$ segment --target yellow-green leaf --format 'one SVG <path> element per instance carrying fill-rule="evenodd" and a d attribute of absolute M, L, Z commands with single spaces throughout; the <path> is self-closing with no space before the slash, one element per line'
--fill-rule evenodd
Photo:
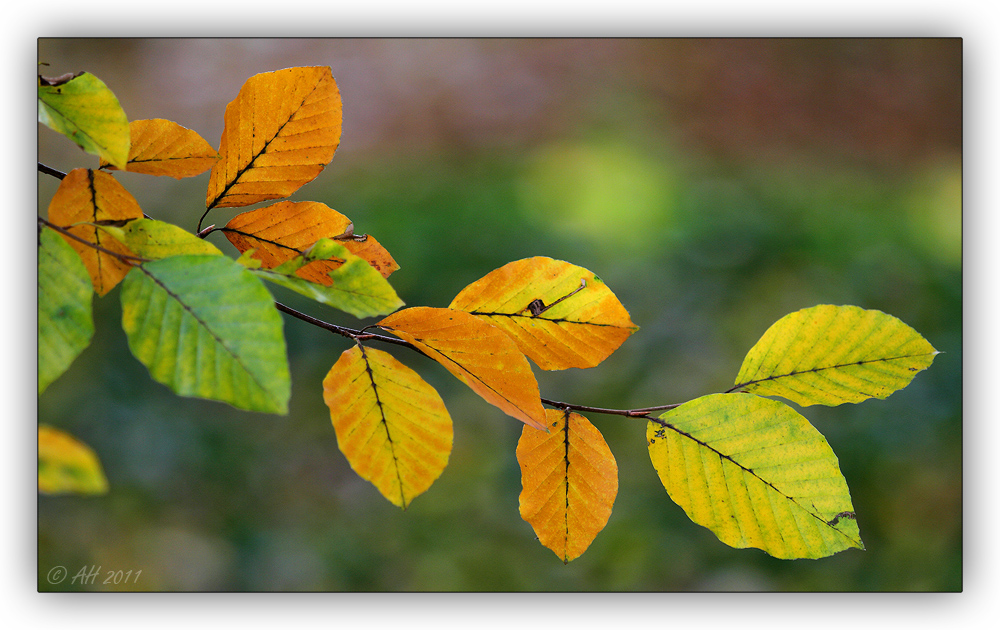
<path fill-rule="evenodd" d="M 322 203 L 309 201 L 303 202 L 284 201 L 236 215 L 221 231 L 240 252 L 255 249 L 254 257 L 259 258 L 265 268 L 272 268 L 289 260 L 324 238 L 335 239 L 353 254 L 362 258 L 386 277 L 399 268 L 392 256 L 371 235 L 355 236 L 353 223 L 347 217 Z M 328 273 L 343 263 L 338 261 L 318 260 L 299 269 L 297 275 L 312 282 L 328 285 L 332 282 Z"/>
<path fill-rule="evenodd" d="M 126 166 L 126 171 L 159 176 L 169 176 L 178 179 L 195 176 L 211 168 L 218 159 L 218 153 L 196 132 L 169 120 L 161 119 L 134 120 L 129 124 L 131 143 Z M 106 162 L 102 161 L 102 167 L 107 166 Z"/>
<path fill-rule="evenodd" d="M 133 269 L 123 282 L 121 294 L 122 323 L 132 354 L 148 368 L 151 378 L 169 387 L 178 395 L 222 401 L 241 409 L 281 414 L 287 413 L 291 387 L 282 320 L 274 306 L 273 298 L 260 281 L 229 257 L 214 255 L 180 255 L 145 263 Z"/>
<path fill-rule="evenodd" d="M 206 197 L 207 208 L 245 206 L 262 201 L 287 197 L 317 176 L 332 159 L 340 140 L 342 115 L 340 94 L 329 67 L 296 67 L 256 75 L 247 80 L 236 97 L 226 108 L 224 129 L 219 148 L 219 159 L 212 169 Z"/>
<path fill-rule="evenodd" d="M 64 373 L 75 359 L 90 343 L 94 333 L 92 310 L 93 285 L 86 268 L 73 248 L 53 230 L 44 227 L 39 236 L 38 266 L 38 394 L 42 393 L 48 385 Z"/>
<path fill-rule="evenodd" d="M 45 494 L 83 494 L 87 495 L 104 494 L 108 489 L 108 484 L 98 458 L 90 447 L 64 432 L 45 425 L 40 425 L 38 429 L 38 490 Z"/>
<path fill-rule="evenodd" d="M 671 499 L 683 508 L 692 521 L 710 529 L 722 542 L 737 548 L 756 547 L 777 558 L 821 558 L 849 548 L 863 548 L 847 484 L 839 468 L 839 462 L 826 440 L 807 420 L 784 403 L 752 395 L 739 393 L 706 395 L 678 407 L 647 423 L 647 440 L 651 461 Z"/>
<path fill-rule="evenodd" d="M 918 372 L 930 366 L 937 352 L 919 333 L 898 319 L 876 310 L 865 310 L 855 306 L 820 305 L 789 314 L 771 326 L 746 356 L 733 389 L 764 395 L 780 396 L 803 406 L 815 404 L 836 405 L 847 402 L 854 403 L 873 397 L 882 399 L 907 386 Z"/>
<path fill-rule="evenodd" d="M 538 429 L 545 430 L 545 411 L 541 404 L 537 382 L 526 358 L 508 336 L 498 328 L 462 311 L 427 307 L 414 307 L 399 311 L 380 321 L 378 326 L 409 342 L 443 366 L 485 400 L 511 416 Z"/>
<path fill-rule="evenodd" d="M 519 497 L 520 516 L 531 525 L 540 542 L 566 563 L 582 554 L 608 522 L 618 490 L 618 466 L 601 433 L 583 416 L 566 411 L 546 409 L 549 434 L 525 425 L 515 452 L 521 469 L 522 491 Z"/>
<path fill-rule="evenodd" d="M 592 272 L 567 262 L 544 257 L 534 257 L 513 262 L 491 272 L 462 290 L 451 303 L 450 308 L 466 311 L 499 327 L 512 337 L 520 350 L 544 370 L 593 367 L 613 353 L 637 328 L 632 322 L 628 313 L 610 289 Z"/>
<path fill-rule="evenodd" d="M 114 288 L 131 269 L 130 265 L 108 251 L 127 256 L 135 256 L 127 247 L 98 227 L 100 223 L 121 223 L 142 217 L 143 213 L 134 197 L 109 173 L 80 168 L 72 170 L 62 180 L 48 207 L 48 221 L 107 251 L 96 249 L 67 236 L 63 236 L 79 255 L 91 276 L 95 291 L 102 296 Z"/>
<path fill-rule="evenodd" d="M 272 269 L 258 268 L 249 269 L 254 275 L 299 293 L 319 302 L 332 306 L 360 318 L 385 315 L 403 306 L 403 302 L 389 283 L 379 272 L 358 256 L 353 255 L 341 244 L 328 239 L 319 242 L 338 264 L 328 271 L 328 284 L 319 284 L 300 277 L 295 274 L 313 263 L 313 251 L 295 257 Z M 315 262 L 330 262 L 325 259 Z"/>
<path fill-rule="evenodd" d="M 150 219 L 141 218 L 130 221 L 122 226 L 102 226 L 100 229 L 112 235 L 138 256 L 146 259 L 155 260 L 178 255 L 223 255 L 219 249 L 209 242 L 179 227 L 169 223 Z"/>
<path fill-rule="evenodd" d="M 344 352 L 323 380 L 324 400 L 329 408 L 339 447 L 359 476 L 372 483 L 389 501 L 405 509 L 415 497 L 426 491 L 439 476 L 447 465 L 453 442 L 452 421 L 438 393 L 416 373 L 385 352 L 358 345 Z"/>
<path fill-rule="evenodd" d="M 130 135 L 127 117 L 114 93 L 99 79 L 91 74 L 83 72 L 56 78 L 38 77 L 38 120 L 52 129 L 68 137 L 89 153 L 99 156 L 119 168 L 124 169 L 130 149 Z"/>

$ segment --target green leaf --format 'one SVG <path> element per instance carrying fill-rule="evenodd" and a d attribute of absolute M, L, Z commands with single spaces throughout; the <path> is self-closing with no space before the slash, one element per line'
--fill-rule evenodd
<path fill-rule="evenodd" d="M 107 232 L 128 247 L 129 250 L 139 257 L 156 260 L 177 255 L 224 255 L 221 251 L 211 243 L 179 227 L 169 223 L 150 219 L 135 219 L 120 227 L 112 226 L 100 226 Z"/>
<path fill-rule="evenodd" d="M 847 402 L 855 403 L 872 397 L 882 399 L 907 386 L 918 372 L 930 366 L 937 352 L 920 334 L 896 318 L 876 310 L 865 310 L 855 306 L 820 305 L 787 315 L 770 327 L 745 358 L 733 389 L 764 395 L 780 396 L 803 406 L 818 404 L 834 406 Z"/>
<path fill-rule="evenodd" d="M 97 456 L 88 446 L 66 433 L 46 425 L 40 425 L 38 429 L 38 491 L 45 494 L 82 494 L 86 495 L 105 494 L 108 489 L 108 484 Z"/>
<path fill-rule="evenodd" d="M 362 258 L 350 253 L 346 247 L 329 239 L 321 239 L 304 255 L 299 255 L 272 269 L 251 269 L 250 272 L 257 276 L 360 318 L 387 315 L 405 304 L 382 274 Z M 329 286 L 308 281 L 294 274 L 303 266 L 317 259 L 343 259 L 343 264 L 327 274 L 334 282 Z M 322 254 L 322 258 L 318 258 L 316 254 Z"/>
<path fill-rule="evenodd" d="M 86 268 L 76 251 L 52 229 L 44 228 L 39 236 L 38 263 L 38 388 L 39 395 L 55 380 L 64 373 L 76 358 L 90 343 L 94 333 L 92 310 L 93 285 Z"/>
<path fill-rule="evenodd" d="M 682 507 L 693 521 L 711 530 L 722 542 L 737 548 L 756 547 L 777 558 L 821 558 L 849 548 L 863 548 L 847 484 L 840 471 L 838 460 L 824 437 L 801 415 L 781 402 L 746 394 L 713 394 L 686 403 L 648 422 L 647 439 L 651 461 L 672 500 Z"/>
<path fill-rule="evenodd" d="M 84 150 L 105 159 L 119 169 L 125 170 L 130 147 L 130 132 L 127 117 L 114 93 L 99 79 L 90 73 L 82 72 L 75 75 L 56 78 L 39 77 L 38 88 L 38 120 L 52 129 L 70 138 Z"/>
<path fill-rule="evenodd" d="M 132 352 L 148 369 L 153 379 L 166 385 L 179 395 L 199 397 L 226 402 L 241 409 L 286 414 L 290 394 L 290 378 L 281 318 L 274 306 L 273 298 L 260 282 L 234 261 L 224 256 L 196 256 L 182 255 L 142 264 L 131 271 L 123 282 L 121 297 L 123 326 Z"/>

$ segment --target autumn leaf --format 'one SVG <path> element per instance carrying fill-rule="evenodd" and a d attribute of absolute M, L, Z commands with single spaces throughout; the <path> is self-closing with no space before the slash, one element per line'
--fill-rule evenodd
<path fill-rule="evenodd" d="M 764 395 L 781 396 L 800 405 L 855 403 L 870 398 L 884 399 L 894 392 L 907 386 L 919 371 L 929 367 L 938 352 L 917 332 L 896 318 L 876 310 L 865 310 L 855 306 L 820 305 L 789 314 L 770 327 L 745 358 L 733 389 Z"/>
<path fill-rule="evenodd" d="M 122 243 L 136 255 L 145 259 L 155 260 L 178 255 L 224 255 L 221 251 L 212 244 L 171 223 L 142 218 L 130 221 L 122 226 L 101 226 L 101 230 L 108 233 Z"/>
<path fill-rule="evenodd" d="M 68 137 L 87 152 L 101 157 L 119 168 L 125 168 L 130 145 L 129 125 L 126 115 L 114 93 L 98 78 L 86 71 L 57 78 L 38 77 L 38 121 Z"/>
<path fill-rule="evenodd" d="M 319 202 L 298 202 L 284 201 L 237 215 L 221 230 L 235 247 L 242 253 L 255 248 L 254 257 L 260 259 L 264 268 L 272 268 L 293 258 L 322 238 L 336 239 L 353 254 L 360 257 L 386 277 L 399 268 L 392 256 L 372 236 L 355 237 L 353 223 L 346 216 Z M 299 276 L 312 282 L 327 285 L 332 283 L 329 273 L 343 263 L 337 261 L 321 260 L 309 264 L 297 272 Z"/>
<path fill-rule="evenodd" d="M 249 269 L 251 273 L 266 280 L 297 292 L 321 303 L 327 304 L 360 318 L 385 315 L 403 306 L 403 302 L 386 279 L 365 261 L 349 252 L 341 243 L 328 239 L 321 239 L 305 252 L 271 269 L 265 269 L 254 266 Z M 314 283 L 295 274 L 318 258 L 325 263 L 330 257 L 340 263 L 328 272 L 329 285 Z M 241 256 L 239 263 L 249 262 Z M 249 261 L 258 262 L 255 257 Z"/>
<path fill-rule="evenodd" d="M 451 309 L 415 307 L 401 310 L 378 322 L 378 326 L 409 342 L 428 356 L 438 362 L 485 400 L 511 416 L 537 429 L 545 430 L 545 411 L 541 404 L 537 382 L 527 360 L 510 338 L 498 328 L 467 313 Z"/>
<path fill-rule="evenodd" d="M 618 469 L 617 464 L 601 433 L 584 417 L 568 411 L 546 409 L 549 434 L 524 426 L 515 453 L 521 469 L 523 488 L 519 498 L 521 517 L 531 525 L 541 543 L 566 562 L 579 557 L 608 522 L 618 490 Z"/>
<path fill-rule="evenodd" d="M 76 494 L 93 495 L 107 493 L 108 484 L 98 458 L 90 447 L 64 432 L 46 425 L 39 425 L 38 430 L 38 490 L 44 494 Z"/>
<path fill-rule="evenodd" d="M 706 395 L 668 411 L 646 425 L 650 459 L 671 499 L 683 508 L 692 521 L 711 530 L 723 542 L 735 548 L 755 547 L 782 559 L 825 557 L 849 548 L 863 548 L 847 484 L 839 468 L 839 462 L 825 438 L 791 407 L 777 401 L 739 393 Z"/>
<path fill-rule="evenodd" d="M 219 148 L 219 159 L 212 169 L 206 199 L 207 208 L 245 206 L 262 201 L 287 197 L 317 176 L 331 160 L 340 141 L 342 114 L 340 94 L 329 67 L 297 67 L 255 75 L 246 81 L 237 96 L 226 108 L 224 129 Z"/>
<path fill-rule="evenodd" d="M 261 282 L 230 258 L 216 255 L 179 255 L 143 264 L 133 269 L 123 283 L 121 294 L 122 323 L 132 354 L 147 367 L 153 379 L 169 387 L 177 394 L 226 402 L 240 409 L 286 414 L 290 395 L 290 378 L 281 318 L 274 306 L 273 298 Z"/>
<path fill-rule="evenodd" d="M 74 249 L 52 229 L 44 228 L 39 235 L 38 262 L 38 394 L 42 393 L 50 384 L 65 372 L 76 358 L 90 343 L 94 333 L 92 306 L 93 286 L 87 270 Z"/>
<path fill-rule="evenodd" d="M 168 176 L 178 179 L 195 176 L 211 168 L 218 159 L 218 153 L 196 132 L 169 120 L 159 119 L 133 120 L 129 125 L 131 145 L 124 171 L 160 176 Z M 107 161 L 102 160 L 102 168 L 109 165 Z M 110 165 L 112 169 L 118 166 Z"/>
<path fill-rule="evenodd" d="M 544 370 L 593 367 L 613 353 L 637 328 L 615 295 L 595 274 L 581 267 L 562 261 L 544 257 L 535 257 L 513 262 L 491 272 L 462 290 L 450 304 L 450 308 L 466 311 L 499 327 L 512 337 L 520 350 Z"/>
<path fill-rule="evenodd" d="M 118 223 L 143 217 L 143 213 L 134 197 L 108 173 L 86 169 L 74 169 L 63 178 L 49 205 L 48 221 L 93 244 L 115 253 L 127 256 L 135 255 L 116 239 L 108 235 L 94 224 L 101 222 Z M 63 236 L 79 255 L 91 276 L 95 291 L 102 296 L 115 287 L 132 267 L 115 256 L 96 249 L 69 237 Z"/>
<path fill-rule="evenodd" d="M 428 489 L 446 467 L 452 447 L 453 433 L 452 421 L 438 393 L 416 373 L 385 352 L 358 345 L 344 352 L 323 380 L 324 400 L 329 408 L 339 447 L 359 476 L 371 482 L 389 501 L 405 509 L 414 498 Z"/>

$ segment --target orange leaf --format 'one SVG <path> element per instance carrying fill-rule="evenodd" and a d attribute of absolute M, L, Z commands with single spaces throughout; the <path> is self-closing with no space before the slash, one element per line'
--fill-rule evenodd
<path fill-rule="evenodd" d="M 94 225 L 97 221 L 125 221 L 144 217 L 142 211 L 134 197 L 108 173 L 81 168 L 73 170 L 63 178 L 49 205 L 47 218 L 51 223 L 64 228 L 73 234 L 107 250 L 130 256 L 135 256 L 127 247 Z M 118 284 L 132 267 L 114 256 L 88 246 L 74 239 L 61 235 L 78 252 L 91 277 L 96 292 L 103 296 Z"/>
<path fill-rule="evenodd" d="M 610 289 L 593 273 L 579 266 L 545 257 L 535 257 L 512 262 L 492 272 L 462 290 L 450 304 L 450 308 L 466 311 L 499 327 L 512 337 L 520 349 L 542 369 L 549 370 L 593 367 L 613 353 L 637 328 L 632 322 L 628 313 Z"/>
<path fill-rule="evenodd" d="M 446 467 L 452 446 L 453 432 L 451 419 L 438 393 L 416 373 L 385 352 L 358 345 L 344 352 L 323 380 L 324 400 L 329 408 L 339 447 L 359 476 L 371 482 L 391 502 L 405 509 L 412 499 L 427 490 Z"/>
<path fill-rule="evenodd" d="M 442 365 L 485 400 L 511 416 L 544 432 L 545 411 L 541 404 L 538 386 L 529 363 L 510 338 L 498 328 L 462 311 L 427 307 L 414 307 L 399 311 L 380 321 L 377 325 L 410 343 Z"/>
<path fill-rule="evenodd" d="M 342 113 L 340 94 L 329 67 L 298 67 L 255 75 L 246 81 L 237 96 L 226 108 L 224 129 L 219 148 L 219 160 L 212 169 L 206 197 L 207 207 L 240 207 L 266 200 L 287 197 L 317 176 L 332 159 L 340 140 Z"/>
<path fill-rule="evenodd" d="M 516 456 L 521 468 L 523 489 L 519 498 L 520 514 L 532 527 L 542 544 L 553 551 L 566 563 L 582 554 L 608 522 L 618 490 L 618 466 L 601 433 L 583 416 L 566 411 L 546 409 L 549 434 L 524 426 L 516 450 Z"/>
<path fill-rule="evenodd" d="M 158 119 L 132 121 L 129 125 L 131 141 L 131 145 L 126 166 L 126 171 L 159 176 L 169 176 L 179 179 L 196 176 L 212 167 L 218 159 L 218 154 L 198 133 L 169 120 Z M 102 160 L 101 167 L 115 168 Z"/>
<path fill-rule="evenodd" d="M 231 219 L 222 232 L 241 253 L 255 249 L 253 256 L 261 261 L 264 268 L 273 268 L 297 256 L 321 238 L 335 238 L 352 253 L 364 259 L 386 278 L 399 267 L 390 254 L 372 237 L 368 236 L 362 241 L 352 239 L 354 225 L 347 217 L 319 202 L 299 202 L 283 201 L 269 206 L 242 213 Z M 332 281 L 328 274 L 343 263 L 330 260 L 320 260 L 308 264 L 296 272 L 299 276 L 309 281 L 330 286 Z"/>

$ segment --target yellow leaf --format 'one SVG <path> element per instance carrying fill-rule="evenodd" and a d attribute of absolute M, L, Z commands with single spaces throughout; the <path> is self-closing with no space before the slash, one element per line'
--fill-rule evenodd
<path fill-rule="evenodd" d="M 254 255 L 266 269 L 273 268 L 292 259 L 323 238 L 335 239 L 352 253 L 364 259 L 386 278 L 399 267 L 390 254 L 371 236 L 356 241 L 353 235 L 353 223 L 344 215 L 319 202 L 299 202 L 283 201 L 269 206 L 242 213 L 234 217 L 222 230 L 231 243 L 242 253 L 256 248 Z M 343 261 L 317 260 L 298 270 L 297 275 L 309 281 L 329 286 L 333 283 L 328 273 L 342 265 Z"/>
<path fill-rule="evenodd" d="M 579 557 L 608 522 L 618 490 L 618 466 L 601 433 L 584 417 L 569 411 L 546 410 L 549 434 L 524 426 L 515 453 L 521 469 L 523 488 L 519 498 L 521 517 L 531 525 L 541 543 L 566 562 Z"/>
<path fill-rule="evenodd" d="M 224 129 L 219 148 L 219 160 L 212 169 L 206 199 L 207 208 L 244 206 L 267 200 L 285 198 L 316 177 L 331 160 L 339 143 L 341 132 L 342 110 L 340 94 L 329 67 L 297 67 L 256 75 L 247 80 L 236 97 L 226 108 Z"/>
<path fill-rule="evenodd" d="M 218 154 L 198 133 L 169 120 L 159 119 L 133 120 L 129 125 L 131 144 L 125 169 L 130 172 L 161 176 L 169 176 L 178 179 L 195 176 L 211 168 L 218 159 Z M 115 168 L 102 160 L 101 166 Z"/>
<path fill-rule="evenodd" d="M 409 342 L 443 366 L 485 400 L 511 416 L 538 429 L 545 430 L 545 411 L 541 404 L 538 386 L 528 361 L 508 336 L 499 329 L 465 312 L 448 309 L 425 307 L 414 307 L 399 311 L 378 322 L 378 326 Z"/>
<path fill-rule="evenodd" d="M 155 260 L 178 255 L 223 255 L 221 251 L 212 244 L 173 224 L 149 219 L 141 218 L 130 221 L 121 227 L 113 226 L 101 226 L 102 230 L 112 235 L 137 255 L 146 259 Z"/>
<path fill-rule="evenodd" d="M 64 432 L 45 425 L 40 425 L 38 429 L 38 487 L 40 492 L 47 494 L 74 493 L 79 494 L 102 494 L 107 492 L 108 485 L 97 456 L 88 446 Z"/>
<path fill-rule="evenodd" d="M 781 402 L 746 394 L 715 394 L 692 400 L 647 423 L 647 440 L 650 459 L 671 499 L 683 508 L 692 521 L 711 530 L 723 542 L 735 548 L 755 547 L 781 559 L 825 557 L 849 548 L 863 549 L 849 491 L 836 457 L 826 439 L 801 415 Z"/>
<path fill-rule="evenodd" d="M 764 395 L 781 396 L 803 406 L 815 404 L 836 405 L 847 402 L 854 403 L 873 397 L 882 399 L 907 386 L 918 372 L 930 366 L 937 352 L 921 335 L 898 319 L 876 310 L 865 310 L 855 306 L 820 305 L 789 314 L 770 327 L 745 358 L 733 389 Z"/>
<path fill-rule="evenodd" d="M 86 169 L 75 169 L 66 175 L 50 202 L 48 210 L 48 221 L 91 243 L 113 252 L 128 256 L 135 256 L 126 246 L 94 225 L 95 222 L 121 222 L 140 218 L 144 215 L 135 198 L 108 173 Z M 114 288 L 129 271 L 131 266 L 114 256 L 88 246 L 74 239 L 62 235 L 81 257 L 91 277 L 96 292 L 102 296 Z"/>
<path fill-rule="evenodd" d="M 414 498 L 428 489 L 446 467 L 452 447 L 453 435 L 452 421 L 440 397 L 435 390 L 415 373 L 387 353 L 358 345 L 344 352 L 323 380 L 324 400 L 329 408 L 339 447 L 359 476 L 371 482 L 389 501 L 405 509 Z"/>
<path fill-rule="evenodd" d="M 123 168 L 129 152 L 130 137 L 127 117 L 114 93 L 97 77 L 84 71 L 55 78 L 38 77 L 38 120 L 52 129 L 69 137 L 84 150 Z"/>
<path fill-rule="evenodd" d="M 535 257 L 509 263 L 463 289 L 450 304 L 450 308 L 466 311 L 499 327 L 512 337 L 520 350 L 544 370 L 593 367 L 613 353 L 637 328 L 632 322 L 628 313 L 610 289 L 592 272 L 566 262 L 544 257 Z"/>

